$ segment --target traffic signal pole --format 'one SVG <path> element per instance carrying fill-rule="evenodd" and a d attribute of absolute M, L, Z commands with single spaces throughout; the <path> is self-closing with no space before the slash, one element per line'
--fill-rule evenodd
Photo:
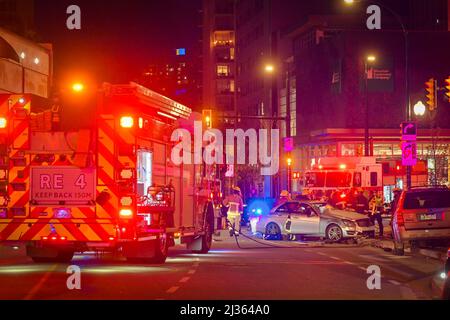
<path fill-rule="evenodd" d="M 402 26 L 405 39 L 405 66 L 406 88 L 406 115 L 407 121 L 411 121 L 412 119 L 411 105 L 410 98 L 410 80 L 409 57 L 409 43 L 408 32 L 402 22 Z M 407 189 L 410 189 L 412 186 L 412 167 L 407 165 L 406 170 Z"/>

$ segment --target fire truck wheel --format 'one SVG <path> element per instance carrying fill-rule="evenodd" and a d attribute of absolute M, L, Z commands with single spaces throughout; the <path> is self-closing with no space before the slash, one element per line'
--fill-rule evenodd
<path fill-rule="evenodd" d="M 203 254 L 207 254 L 211 248 L 214 228 L 214 219 L 213 221 L 214 216 L 214 212 L 213 208 L 211 204 L 209 204 L 207 210 L 207 217 L 205 221 L 205 225 L 204 234 L 201 238 L 201 249 L 199 250 L 193 250 L 194 253 Z"/>
<path fill-rule="evenodd" d="M 144 242 L 139 243 L 140 248 L 136 248 L 133 250 L 144 250 L 149 247 L 153 253 L 153 257 L 149 257 L 141 256 L 141 257 L 134 255 L 126 257 L 126 259 L 129 263 L 146 264 L 164 264 L 168 255 L 168 239 L 166 234 L 162 234 L 157 240 L 155 240 Z"/>
<path fill-rule="evenodd" d="M 157 264 L 161 264 L 165 263 L 168 253 L 168 239 L 167 234 L 162 234 L 158 239 L 155 245 L 156 245 L 155 250 L 155 256 L 149 260 L 153 263 Z"/>

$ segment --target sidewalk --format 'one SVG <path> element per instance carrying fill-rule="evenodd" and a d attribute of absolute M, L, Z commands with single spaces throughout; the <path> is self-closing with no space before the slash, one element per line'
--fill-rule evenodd
<path fill-rule="evenodd" d="M 446 261 L 447 256 L 447 252 L 443 250 L 437 249 L 419 249 L 416 253 L 412 253 L 410 248 L 405 248 L 405 253 L 420 255 L 426 257 L 444 262 Z M 372 244 L 373 248 L 374 247 L 380 248 L 386 251 L 393 251 L 394 247 L 394 244 L 393 239 L 375 239 Z"/>

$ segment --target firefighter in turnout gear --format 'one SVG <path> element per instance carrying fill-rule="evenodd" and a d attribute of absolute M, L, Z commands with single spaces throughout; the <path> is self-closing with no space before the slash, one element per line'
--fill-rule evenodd
<path fill-rule="evenodd" d="M 243 210 L 243 202 L 241 194 L 241 191 L 239 187 L 233 187 L 232 193 L 224 199 L 223 203 L 225 207 L 228 207 L 227 218 L 229 224 L 230 236 L 239 235 L 240 230 L 241 214 Z"/>

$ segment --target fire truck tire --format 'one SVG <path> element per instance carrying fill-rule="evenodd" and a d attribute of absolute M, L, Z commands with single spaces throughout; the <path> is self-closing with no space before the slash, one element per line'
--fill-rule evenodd
<path fill-rule="evenodd" d="M 164 264 L 167 258 L 168 254 L 168 238 L 167 234 L 163 234 L 165 235 L 160 236 L 155 245 L 155 256 L 149 260 L 151 261 L 149 262 L 156 264 Z"/>
<path fill-rule="evenodd" d="M 206 210 L 206 217 L 205 221 L 204 234 L 201 238 L 201 246 L 199 250 L 193 250 L 194 253 L 203 254 L 207 254 L 211 248 L 214 230 L 214 210 L 211 204 L 209 204 Z"/>
<path fill-rule="evenodd" d="M 139 243 L 140 248 L 145 250 L 149 249 L 154 252 L 152 257 L 139 257 L 139 253 L 136 255 L 136 249 L 134 255 L 126 257 L 126 260 L 131 263 L 137 263 L 160 264 L 164 264 L 167 258 L 168 254 L 168 238 L 166 234 L 160 236 L 157 240 Z"/>

